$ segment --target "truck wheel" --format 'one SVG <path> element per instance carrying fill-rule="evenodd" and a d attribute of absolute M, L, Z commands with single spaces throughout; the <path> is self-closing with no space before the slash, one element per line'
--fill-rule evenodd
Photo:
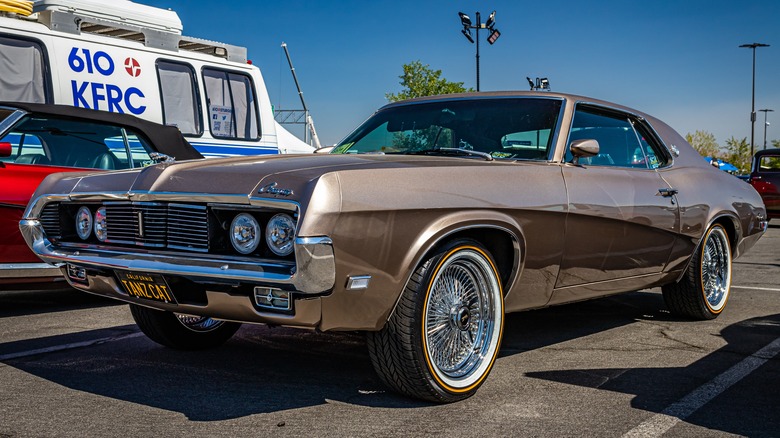
<path fill-rule="evenodd" d="M 662 289 L 665 302 L 671 313 L 680 316 L 703 320 L 713 319 L 719 315 L 725 307 L 729 296 L 731 279 L 731 252 L 728 236 L 724 228 L 718 224 L 714 224 L 708 230 L 702 242 L 696 251 L 683 277 L 679 282 L 663 286 Z"/>
<path fill-rule="evenodd" d="M 369 353 L 375 369 L 385 384 L 396 391 L 408 396 L 434 402 L 453 402 L 472 396 L 488 375 L 497 356 L 503 329 L 503 296 L 498 272 L 488 251 L 475 241 L 462 239 L 451 242 L 419 265 L 406 285 L 396 309 L 382 330 L 367 334 Z"/>
<path fill-rule="evenodd" d="M 130 308 L 133 318 L 143 333 L 152 340 L 166 347 L 183 350 L 197 350 L 213 348 L 221 345 L 229 339 L 240 327 L 239 323 L 217 320 L 207 317 L 180 314 L 171 312 L 157 310 L 137 305 L 131 304 Z"/>

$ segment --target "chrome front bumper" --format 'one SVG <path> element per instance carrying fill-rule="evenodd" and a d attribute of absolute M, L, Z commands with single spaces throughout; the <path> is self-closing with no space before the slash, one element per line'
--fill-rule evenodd
<path fill-rule="evenodd" d="M 239 284 L 244 283 L 278 287 L 304 294 L 321 294 L 332 290 L 335 284 L 335 263 L 332 242 L 329 237 L 298 237 L 295 244 L 295 263 L 262 261 L 212 256 L 207 254 L 189 253 L 164 254 L 131 249 L 102 247 L 93 245 L 56 245 L 47 239 L 40 222 L 35 219 L 25 219 L 20 222 L 21 233 L 34 253 L 47 263 L 54 264 L 70 263 L 78 266 L 108 270 L 126 270 L 185 277 L 197 283 Z"/>

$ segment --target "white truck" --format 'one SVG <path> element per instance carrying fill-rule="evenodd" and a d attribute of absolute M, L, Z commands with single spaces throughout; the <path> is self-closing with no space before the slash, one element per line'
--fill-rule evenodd
<path fill-rule="evenodd" d="M 240 155 L 313 152 L 314 148 L 303 142 L 276 123 L 268 94 L 260 70 L 247 61 L 247 48 L 182 36 L 182 24 L 176 12 L 122 0 L 107 1 L 101 0 L 3 0 L 0 4 L 0 101 L 54 103 L 135 115 L 155 122 L 177 126 L 194 147 L 207 157 Z"/>

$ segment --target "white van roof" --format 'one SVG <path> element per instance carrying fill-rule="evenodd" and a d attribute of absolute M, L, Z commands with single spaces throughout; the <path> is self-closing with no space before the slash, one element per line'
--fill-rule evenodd
<path fill-rule="evenodd" d="M 224 58 L 232 62 L 247 63 L 247 48 L 182 35 L 183 25 L 176 11 L 139 4 L 129 0 L 35 0 L 33 10 L 38 21 L 53 30 L 74 34 L 88 33 L 141 42 L 150 47 L 174 51 L 184 50 L 197 52 Z"/>

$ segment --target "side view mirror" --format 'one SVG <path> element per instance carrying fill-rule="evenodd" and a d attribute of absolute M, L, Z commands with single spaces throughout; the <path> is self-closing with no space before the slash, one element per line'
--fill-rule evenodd
<path fill-rule="evenodd" d="M 584 157 L 590 157 L 598 155 L 600 149 L 598 141 L 594 139 L 581 139 L 572 141 L 570 145 L 570 150 L 573 156 L 573 164 L 578 165 L 579 163 L 579 158 Z"/>
<path fill-rule="evenodd" d="M 0 157 L 4 158 L 5 157 L 10 157 L 12 154 L 12 147 L 11 143 L 7 142 L 0 142 Z"/>

